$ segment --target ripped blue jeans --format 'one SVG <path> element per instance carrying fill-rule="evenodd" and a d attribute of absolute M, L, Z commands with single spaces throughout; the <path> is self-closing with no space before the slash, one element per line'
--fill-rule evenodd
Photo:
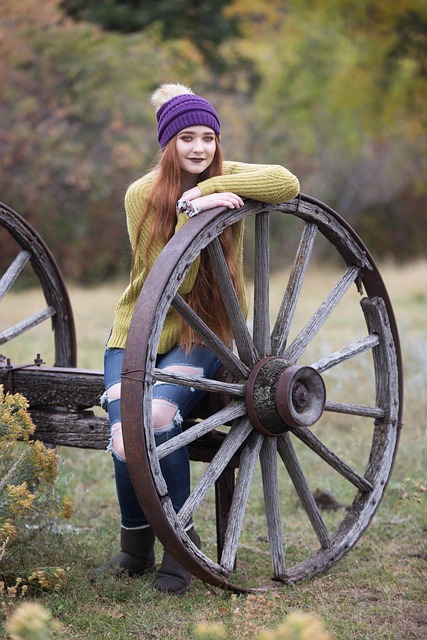
<path fill-rule="evenodd" d="M 115 470 L 116 489 L 121 513 L 121 526 L 126 529 L 145 528 L 149 525 L 136 497 L 129 475 L 123 451 L 114 445 L 118 430 L 121 434 L 120 393 L 121 374 L 125 349 L 108 348 L 105 351 L 104 364 L 105 393 L 102 400 L 106 400 L 107 404 L 111 435 L 109 448 L 112 452 Z M 206 393 L 205 391 L 169 383 L 156 382 L 153 387 L 153 424 L 156 444 L 158 445 L 179 434 L 183 418 L 197 405 Z M 183 447 L 160 460 L 160 465 L 174 509 L 178 512 L 190 494 L 190 469 L 187 448 Z M 193 373 L 212 379 L 221 363 L 209 349 L 203 346 L 196 346 L 187 354 L 176 346 L 165 354 L 157 356 L 156 368 L 174 368 L 178 370 L 189 367 Z M 162 404 L 173 413 L 172 421 L 158 429 L 154 417 L 154 408 Z"/>

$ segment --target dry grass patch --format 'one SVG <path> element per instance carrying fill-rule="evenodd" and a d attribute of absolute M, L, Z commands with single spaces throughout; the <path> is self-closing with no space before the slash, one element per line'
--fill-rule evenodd
<path fill-rule="evenodd" d="M 23 566 L 35 560 L 39 566 L 57 564 L 69 568 L 69 586 L 60 594 L 37 592 L 35 598 L 44 603 L 63 624 L 69 638 L 85 640 L 137 640 L 191 639 L 197 622 L 220 622 L 225 625 L 229 640 L 253 639 L 262 628 L 277 626 L 291 610 L 299 609 L 319 615 L 336 640 L 382 640 L 423 639 L 427 637 L 426 584 L 426 551 L 427 523 L 425 494 L 416 488 L 427 483 L 425 464 L 427 449 L 427 340 L 425 330 L 427 311 L 427 261 L 404 266 L 381 265 L 381 272 L 390 294 L 400 330 L 404 365 L 406 401 L 402 436 L 394 471 L 382 505 L 367 531 L 354 549 L 326 575 L 314 580 L 257 595 L 253 598 L 231 596 L 196 581 L 190 592 L 180 599 L 159 595 L 152 589 L 152 578 L 122 581 L 108 580 L 95 588 L 88 580 L 89 572 L 118 549 L 119 521 L 111 461 L 106 453 L 62 449 L 61 481 L 73 495 L 76 510 L 69 529 L 29 531 L 9 562 Z M 69 288 L 76 321 L 80 368 L 101 369 L 104 349 L 115 305 L 124 285 L 119 284 L 93 289 Z M 250 586 L 260 582 L 267 551 L 262 501 L 255 496 L 253 515 L 238 558 L 239 570 Z M 338 276 L 334 270 L 316 267 L 307 279 L 299 313 L 303 317 L 322 300 Z M 315 347 L 321 352 L 346 343 L 359 328 L 354 326 L 352 305 L 345 305 L 325 329 L 325 343 Z M 19 344 L 7 345 L 15 363 L 29 362 L 29 355 L 39 352 L 48 359 L 51 337 L 49 326 L 40 335 L 29 332 Z M 8 314 L 1 317 L 1 328 L 40 308 L 35 292 L 8 293 Z M 302 510 L 290 489 L 286 499 L 290 515 L 288 535 L 296 555 L 306 547 Z M 339 445 L 355 464 L 366 438 L 357 428 L 347 433 L 337 419 L 334 429 Z M 214 504 L 209 502 L 199 525 L 206 546 L 214 545 Z M 349 372 L 344 381 L 352 393 L 362 393 L 360 381 L 363 369 Z M 283 276 L 276 274 L 272 277 L 272 289 L 283 291 Z M 323 488 L 328 481 L 315 470 L 313 483 Z M 350 500 L 335 482 L 333 487 L 340 502 Z M 326 519 L 343 518 L 341 513 L 330 513 Z"/>

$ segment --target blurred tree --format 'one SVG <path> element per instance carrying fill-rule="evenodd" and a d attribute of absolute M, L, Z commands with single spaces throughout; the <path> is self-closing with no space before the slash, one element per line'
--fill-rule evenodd
<path fill-rule="evenodd" d="M 188 39 L 199 50 L 208 66 L 217 73 L 225 71 L 228 65 L 226 60 L 221 54 L 219 46 L 225 41 L 239 36 L 238 20 L 234 18 L 226 18 L 224 10 L 232 0 L 90 0 L 61 0 L 61 6 L 68 15 L 77 20 L 84 20 L 100 24 L 103 29 L 125 33 L 131 33 L 144 30 L 154 24 L 160 25 L 162 39 Z"/>
<path fill-rule="evenodd" d="M 357 228 L 370 231 L 369 245 L 380 254 L 410 256 L 414 249 L 410 239 L 420 234 L 425 240 L 415 246 L 426 245 L 427 237 L 422 223 L 427 217 L 425 198 L 427 187 L 423 177 L 427 170 L 427 120 L 425 106 L 427 95 L 426 61 L 427 49 L 427 4 L 422 0 L 403 0 L 398 3 L 367 0 L 289 0 L 273 2 L 259 20 L 241 20 L 243 42 L 253 41 L 253 54 L 257 61 L 263 80 L 253 105 L 252 158 L 269 156 L 270 161 L 288 163 L 302 179 L 302 189 L 331 204 Z M 397 217 L 407 218 L 409 206 L 415 202 L 422 205 L 404 225 L 396 225 Z M 382 212 L 377 221 L 366 226 L 366 213 Z M 413 227 L 413 232 L 406 234 L 408 244 L 402 243 L 402 228 Z M 286 231 L 277 229 L 276 240 L 286 242 Z M 233 6 L 244 12 L 246 3 L 234 1 Z M 257 0 L 247 3 L 250 10 L 261 3 Z M 273 20 L 274 38 L 268 25 Z M 391 224 L 383 228 L 388 216 Z M 254 39 L 257 28 L 260 36 Z"/>
<path fill-rule="evenodd" d="M 385 0 L 270 0 L 236 0 L 221 3 L 224 20 L 237 23 L 242 37 L 219 40 L 218 51 L 227 62 L 227 70 L 220 74 L 208 68 L 189 27 L 185 37 L 164 38 L 164 27 L 159 19 L 143 30 L 125 34 L 103 30 L 99 25 L 68 18 L 57 0 L 1 0 L 0 17 L 0 198 L 26 216 L 43 236 L 67 277 L 84 282 L 96 282 L 128 270 L 128 246 L 122 204 L 126 184 L 146 170 L 158 148 L 155 133 L 155 116 L 148 99 L 154 87 L 164 81 L 181 81 L 214 102 L 221 115 L 224 156 L 242 161 L 278 162 L 287 166 L 301 178 L 302 190 L 332 205 L 358 229 L 366 243 L 382 255 L 426 255 L 426 225 L 427 119 L 426 36 L 427 8 L 424 0 L 402 0 L 396 4 Z M 273 228 L 279 253 L 284 254 L 290 229 L 279 224 Z M 8 264 L 7 247 L 1 246 L 0 259 Z M 165 0 L 143 4 L 167 7 Z M 214 4 L 201 1 L 204 9 Z"/>
<path fill-rule="evenodd" d="M 18 5 L 11 0 L 4 0 L 0 25 L 0 78 L 3 84 L 0 99 L 0 197 L 28 218 L 51 248 L 66 275 L 82 282 L 95 282 L 123 269 L 123 247 L 127 246 L 124 216 L 120 213 L 126 184 L 142 171 L 144 162 L 157 151 L 153 109 L 147 109 L 148 99 L 143 100 L 162 76 L 172 54 L 159 46 L 157 34 L 146 34 L 145 39 L 123 38 L 114 34 L 105 34 L 95 27 L 84 24 L 76 26 L 70 19 L 65 20 L 57 8 L 55 0 L 46 0 L 40 9 L 37 0 L 24 0 Z M 179 74 L 186 78 L 186 56 L 174 49 Z M 147 59 L 153 64 L 141 74 Z"/>

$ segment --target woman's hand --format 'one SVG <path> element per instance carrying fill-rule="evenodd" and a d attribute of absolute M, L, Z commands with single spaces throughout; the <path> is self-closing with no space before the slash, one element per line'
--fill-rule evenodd
<path fill-rule="evenodd" d="M 204 196 L 197 197 L 193 199 L 188 197 L 188 192 L 182 197 L 191 200 L 191 204 L 200 211 L 205 211 L 214 208 L 223 206 L 232 209 L 239 208 L 244 205 L 243 199 L 239 196 L 231 192 L 215 193 Z"/>
<path fill-rule="evenodd" d="M 184 192 L 181 197 L 180 200 L 193 200 L 202 196 L 202 192 L 198 186 L 195 187 L 190 189 Z"/>

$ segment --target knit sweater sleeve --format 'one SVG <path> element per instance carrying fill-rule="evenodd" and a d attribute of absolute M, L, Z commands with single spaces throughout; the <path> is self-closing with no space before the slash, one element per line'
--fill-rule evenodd
<path fill-rule="evenodd" d="M 213 193 L 232 192 L 244 198 L 249 198 L 273 204 L 278 204 L 289 200 L 298 195 L 300 188 L 298 178 L 285 168 L 279 165 L 250 164 L 226 161 L 223 165 L 223 174 L 203 181 L 198 184 L 203 196 Z"/>

